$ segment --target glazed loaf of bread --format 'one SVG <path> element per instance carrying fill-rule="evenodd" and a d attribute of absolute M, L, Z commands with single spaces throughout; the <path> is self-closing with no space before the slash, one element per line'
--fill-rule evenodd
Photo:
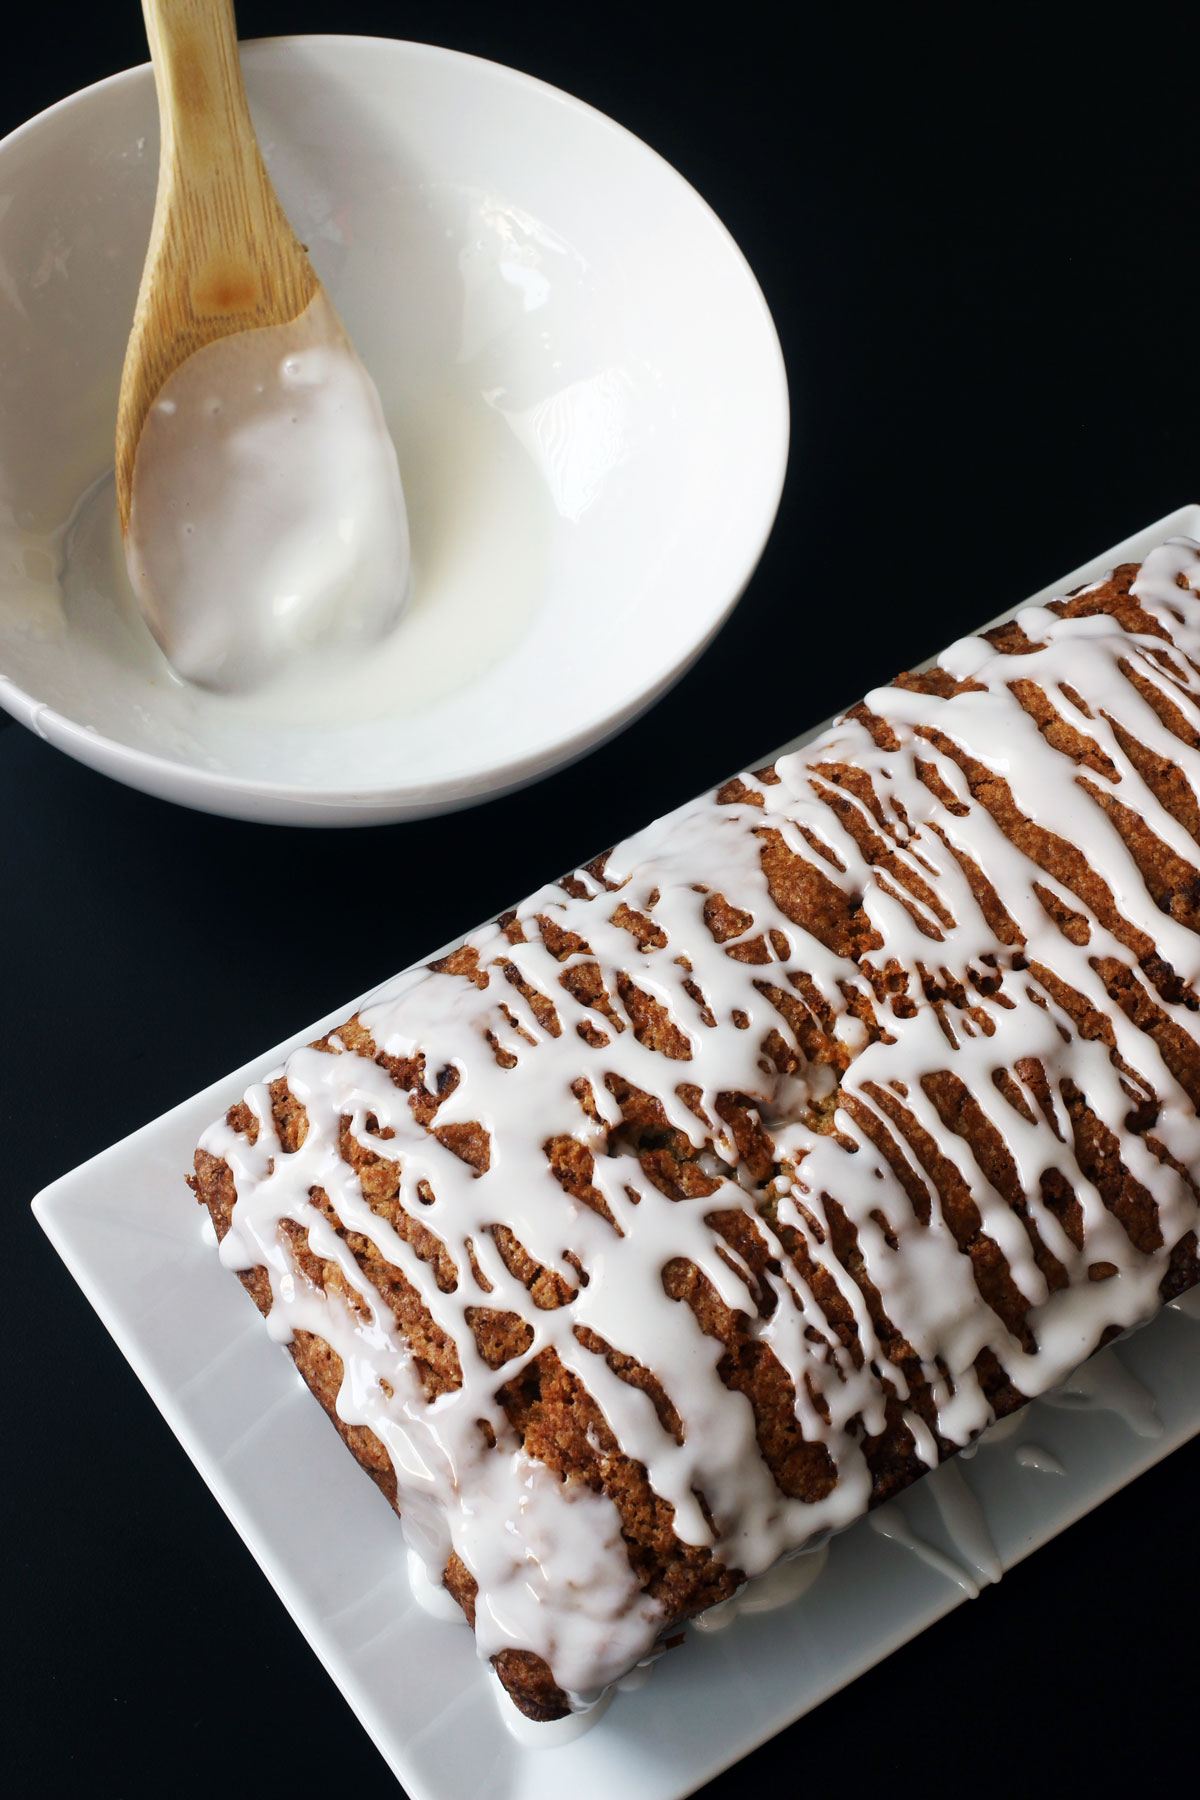
<path fill-rule="evenodd" d="M 535 1720 L 585 1706 L 687 1619 L 908 1484 L 1196 1280 L 1200 1145 L 1200 546 L 1177 540 L 1082 592 L 952 646 L 932 669 L 876 691 L 810 745 L 689 804 L 379 992 L 357 1015 L 251 1090 L 202 1140 L 192 1181 L 236 1270 L 349 1446 L 400 1513 L 407 1540 L 458 1601 L 513 1701 Z"/>

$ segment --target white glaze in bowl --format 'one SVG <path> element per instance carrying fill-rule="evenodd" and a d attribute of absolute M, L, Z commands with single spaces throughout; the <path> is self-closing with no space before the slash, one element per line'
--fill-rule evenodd
<path fill-rule="evenodd" d="M 157 133 L 150 68 L 133 69 L 63 101 L 0 143 L 0 704 L 57 746 L 103 772 L 159 796 L 234 816 L 289 823 L 380 822 L 444 811 L 517 786 L 567 762 L 627 723 L 682 672 L 726 618 L 757 562 L 778 505 L 788 447 L 787 389 L 778 342 L 759 287 L 730 237 L 692 188 L 640 141 L 582 103 L 503 67 L 424 45 L 355 38 L 286 38 L 245 46 L 246 81 L 257 128 L 278 190 L 382 395 L 407 492 L 413 543 L 413 605 L 380 654 L 255 694 L 211 694 L 176 679 L 138 615 L 124 574 L 109 473 L 118 381 L 154 197 Z"/>

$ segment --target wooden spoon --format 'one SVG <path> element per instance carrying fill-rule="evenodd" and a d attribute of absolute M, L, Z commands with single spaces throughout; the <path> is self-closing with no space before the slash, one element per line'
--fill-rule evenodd
<path fill-rule="evenodd" d="M 223 336 L 289 322 L 305 311 L 321 287 L 303 246 L 297 240 L 267 174 L 251 120 L 241 74 L 232 0 L 141 0 L 156 80 L 161 132 L 159 178 L 151 234 L 123 370 L 116 429 L 116 489 L 122 533 L 127 532 L 135 452 L 149 408 L 174 370 L 202 347 Z"/>

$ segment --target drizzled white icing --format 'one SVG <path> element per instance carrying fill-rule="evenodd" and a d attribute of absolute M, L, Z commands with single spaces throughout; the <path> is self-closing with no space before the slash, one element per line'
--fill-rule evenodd
<path fill-rule="evenodd" d="M 864 1512 L 873 1493 L 864 1440 L 884 1430 L 890 1394 L 925 1465 L 981 1433 L 994 1416 L 975 1364 L 984 1352 L 1027 1398 L 1057 1386 L 1111 1327 L 1129 1328 L 1156 1310 L 1171 1251 L 1197 1224 L 1197 1108 L 1169 1067 L 1170 1046 L 1113 1004 L 1096 964 L 1109 957 L 1127 971 L 1147 1017 L 1195 1034 L 1200 934 L 1156 905 L 1117 827 L 1079 780 L 1116 797 L 1192 870 L 1200 851 L 1139 774 L 1121 740 L 1167 758 L 1200 793 L 1200 755 L 1167 728 L 1143 694 L 1153 688 L 1200 735 L 1200 548 L 1177 539 L 1146 559 L 1133 593 L 1170 639 L 1126 634 L 1106 615 L 1062 619 L 1040 608 L 1018 615 L 1032 649 L 1007 657 L 979 637 L 954 644 L 940 666 L 979 685 L 947 699 L 889 687 L 867 697 L 890 736 L 853 717 L 720 801 L 707 795 L 616 847 L 602 869 L 538 891 L 505 925 L 480 929 L 449 971 L 414 970 L 385 987 L 358 1015 L 381 1057 L 424 1060 L 424 1120 L 384 1066 L 333 1041 L 290 1057 L 285 1080 L 308 1118 L 302 1146 L 284 1151 L 265 1082 L 247 1094 L 257 1140 L 225 1121 L 205 1135 L 204 1150 L 229 1164 L 238 1197 L 220 1255 L 230 1269 L 267 1268 L 273 1336 L 316 1333 L 342 1358 L 341 1419 L 373 1430 L 396 1471 L 404 1530 L 435 1581 L 452 1549 L 476 1580 L 479 1651 L 535 1650 L 578 1708 L 645 1657 L 670 1621 L 634 1578 L 615 1501 L 580 1481 L 563 1481 L 524 1450 L 497 1391 L 550 1350 L 590 1393 L 622 1448 L 674 1510 L 675 1536 L 751 1577 Z M 663 1289 L 663 1268 L 686 1260 L 787 1373 L 805 1442 L 825 1445 L 837 1478 L 819 1499 L 788 1497 L 759 1453 L 753 1406 L 720 1376 L 724 1347 Z M 877 938 L 856 963 L 797 926 L 770 893 L 762 832 L 854 896 Z M 312 1193 L 399 1271 L 456 1350 L 462 1383 L 428 1400 L 405 1337 Z M 1021 813 L 1085 854 L 1116 912 L 1064 885 L 1018 850 L 967 786 L 962 755 L 1006 781 Z M 670 1197 L 637 1159 L 608 1078 L 658 1097 L 665 1121 L 699 1151 L 705 1193 Z M 1072 1085 L 1118 1144 L 1128 1180 L 1152 1196 L 1157 1226 L 1141 1247 L 1079 1164 L 1064 1087 Z M 1025 1223 L 921 1084 L 940 1070 L 957 1076 L 1010 1157 L 1028 1224 L 1069 1281 L 1052 1293 Z M 984 1298 L 931 1172 L 936 1155 L 944 1182 L 958 1175 L 1025 1308 L 1023 1342 Z M 338 1143 L 341 1118 L 360 1147 L 398 1166 L 398 1205 L 443 1244 L 455 1266 L 452 1286 L 368 1202 Z M 1030 682 L 1097 747 L 1102 773 L 1049 746 L 1007 683 Z M 476 1306 L 518 1313 L 530 1326 L 528 1346 L 496 1370 L 482 1358 L 467 1313 Z M 572 1293 L 566 1305 L 536 1306 L 491 1233 L 500 1224 Z M 682 1430 L 575 1335 L 578 1326 L 654 1372 Z M 755 1275 L 708 1221 L 731 1208 L 751 1209 L 772 1261 Z M 573 1137 L 591 1156 L 591 1206 L 571 1196 L 552 1172 L 546 1145 Z M 862 1285 L 833 1248 L 835 1201 L 855 1233 L 861 1270 L 901 1341 L 880 1340 Z M 983 871 L 1019 934 L 999 943 L 954 852 Z M 831 1122 L 821 1118 L 836 1078 L 803 1049 L 810 1031 L 850 1052 Z M 341 1272 L 323 1291 L 303 1275 L 281 1220 L 299 1225 L 313 1254 Z M 1112 1039 L 1078 1034 L 1054 984 L 1063 982 L 1108 1021 Z M 1080 1249 L 1045 1198 L 1048 1170 L 1070 1185 L 1083 1223 Z M 643 1041 L 647 996 L 676 1027 L 673 1057 Z M 1145 933 L 1179 983 L 1138 962 L 1114 931 Z M 839 1336 L 817 1297 L 818 1280 L 834 1283 L 857 1329 Z M 704 916 L 715 894 L 748 918 L 720 942 Z M 455 1154 L 453 1129 L 486 1131 L 487 1161 L 478 1168 Z M 563 984 L 594 964 L 603 987 L 602 1011 Z M 752 1175 L 745 1130 L 769 1134 L 770 1174 Z M 923 1396 L 897 1363 L 908 1345 L 919 1359 Z M 1152 1128 L 1126 1129 L 1131 1107 L 1154 1101 Z M 742 1149 L 722 1100 L 741 1095 Z M 872 797 L 832 766 L 865 772 Z M 586 942 L 564 950 L 554 927 Z M 908 1195 L 924 1188 L 927 1223 Z"/>

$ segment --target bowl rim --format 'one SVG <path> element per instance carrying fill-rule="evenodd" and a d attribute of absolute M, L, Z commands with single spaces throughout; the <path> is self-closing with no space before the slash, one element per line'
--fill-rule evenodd
<path fill-rule="evenodd" d="M 473 53 L 411 39 L 363 33 L 290 33 L 238 41 L 242 52 L 332 46 L 419 55 L 448 65 L 474 64 L 492 80 L 537 93 L 637 148 L 695 206 L 739 272 L 763 333 L 763 348 L 775 374 L 768 392 L 772 405 L 772 478 L 760 488 L 756 515 L 745 535 L 753 547 L 734 590 L 710 614 L 700 635 L 684 639 L 614 708 L 601 698 L 571 732 L 489 765 L 475 765 L 423 782 L 384 781 L 323 787 L 212 770 L 128 744 L 39 701 L 0 669 L 0 704 L 13 718 L 86 765 L 137 788 L 222 814 L 221 797 L 281 803 L 290 822 L 290 807 L 317 812 L 403 816 L 437 813 L 507 793 L 569 764 L 610 738 L 650 707 L 686 672 L 728 621 L 758 565 L 778 515 L 789 460 L 791 412 L 786 364 L 775 324 L 757 277 L 729 229 L 699 191 L 654 147 L 600 109 L 541 78 Z M 0 158 L 25 139 L 91 97 L 153 76 L 149 60 L 109 75 L 61 97 L 0 138 Z M 233 816 L 251 816 L 241 806 Z"/>

